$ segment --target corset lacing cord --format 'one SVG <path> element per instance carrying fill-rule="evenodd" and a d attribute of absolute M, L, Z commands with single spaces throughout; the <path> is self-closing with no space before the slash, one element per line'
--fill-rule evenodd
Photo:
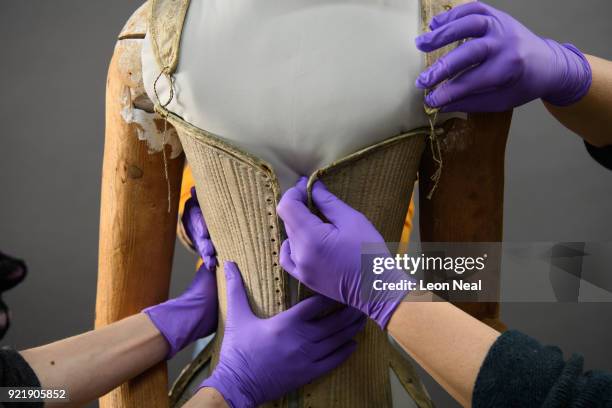
<path fill-rule="evenodd" d="M 427 199 L 431 200 L 432 197 L 437 188 L 442 175 L 443 165 L 442 150 L 441 152 L 440 142 L 435 126 L 439 109 L 430 107 L 424 104 L 424 109 L 428 117 L 430 128 L 429 140 L 432 158 L 436 165 L 436 170 L 429 179 L 434 183 L 428 194 Z M 453 7 L 453 4 L 447 3 L 442 6 L 446 12 L 450 11 Z M 429 24 L 424 23 L 423 32 L 431 31 Z M 428 91 L 424 93 L 427 95 Z"/>
<path fill-rule="evenodd" d="M 174 82 L 173 77 L 169 74 L 170 70 L 167 66 L 161 70 L 154 83 L 153 86 L 154 93 L 158 104 L 164 110 L 160 114 L 164 120 L 164 130 L 162 136 L 162 153 L 165 179 L 167 186 L 167 199 L 168 205 L 167 212 L 171 213 L 171 188 L 169 176 L 168 161 L 165 148 L 167 141 L 167 132 L 168 124 L 166 107 L 170 104 L 174 97 Z M 168 100 L 162 105 L 160 99 L 157 89 L 157 84 L 160 78 L 165 75 L 170 85 Z"/>
<path fill-rule="evenodd" d="M 428 106 L 424 104 L 425 111 L 428 117 L 430 128 L 429 140 L 432 158 L 436 165 L 436 170 L 429 179 L 434 183 L 428 194 L 427 199 L 431 200 L 441 178 L 443 167 L 443 161 L 439 138 L 435 126 L 439 110 Z"/>

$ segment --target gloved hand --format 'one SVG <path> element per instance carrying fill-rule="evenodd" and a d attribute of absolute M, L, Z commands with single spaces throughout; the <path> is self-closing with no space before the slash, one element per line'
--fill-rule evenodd
<path fill-rule="evenodd" d="M 268 319 L 257 318 L 251 311 L 238 267 L 233 262 L 227 262 L 224 267 L 226 277 L 228 305 L 226 326 L 218 364 L 210 377 L 202 383 L 200 387 L 213 387 L 222 394 L 226 402 L 233 408 L 249 408 L 277 398 L 335 368 L 348 358 L 357 345 L 351 338 L 364 326 L 365 318 L 360 312 L 351 308 L 345 308 L 322 318 L 317 317 L 333 304 L 331 300 L 319 295 L 308 298 L 288 310 Z"/>
<path fill-rule="evenodd" d="M 296 185 L 285 193 L 278 204 L 277 211 L 284 223 L 288 238 L 282 244 L 280 256 L 281 266 L 294 277 L 313 290 L 331 298 L 360 310 L 377 322 L 383 330 L 397 306 L 404 298 L 406 291 L 374 291 L 372 284 L 374 275 L 366 266 L 362 271 L 362 244 L 378 244 L 384 249 L 384 239 L 366 217 L 330 193 L 320 181 L 313 185 L 312 198 L 316 206 L 329 223 L 323 221 L 309 210 L 306 205 L 307 194 L 306 189 L 307 179 L 301 178 Z M 408 277 L 403 271 L 391 270 L 375 278 L 388 282 L 400 282 Z M 388 253 L 378 254 L 388 256 Z"/>
<path fill-rule="evenodd" d="M 217 289 L 215 273 L 216 263 L 215 251 L 199 206 L 194 189 L 192 189 L 192 197 L 186 202 L 182 220 L 185 229 L 204 262 L 199 268 L 192 282 L 188 288 L 181 296 L 143 310 L 168 342 L 169 348 L 167 359 L 171 358 L 179 351 L 192 342 L 213 333 L 217 329 L 218 315 L 218 306 Z"/>
<path fill-rule="evenodd" d="M 185 231 L 188 237 L 208 269 L 214 271 L 217 265 L 216 252 L 209 234 L 197 197 L 195 187 L 191 187 L 191 197 L 185 202 L 183 214 L 181 220 Z"/>
<path fill-rule="evenodd" d="M 480 2 L 471 2 L 435 16 L 430 25 L 431 31 L 416 38 L 416 45 L 421 51 L 429 52 L 460 40 L 471 39 L 440 59 L 418 77 L 416 86 L 425 89 L 436 88 L 426 96 L 426 105 L 446 111 L 479 112 L 505 111 L 540 97 L 553 105 L 566 106 L 579 101 L 589 90 L 592 78 L 590 65 L 582 53 L 571 44 L 562 44 L 537 36 L 509 15 Z"/>

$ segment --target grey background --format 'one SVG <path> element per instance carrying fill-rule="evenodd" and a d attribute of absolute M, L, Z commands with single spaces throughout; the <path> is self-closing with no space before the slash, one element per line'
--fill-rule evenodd
<path fill-rule="evenodd" d="M 27 259 L 31 272 L 26 282 L 4 296 L 13 311 L 14 324 L 3 342 L 21 349 L 42 344 L 91 329 L 94 318 L 101 166 L 104 136 L 104 91 L 107 65 L 112 53 L 116 35 L 140 1 L 1 0 L 0 5 L 0 208 L 0 250 Z M 538 101 L 516 110 L 508 146 L 505 209 L 505 239 L 513 241 L 612 241 L 608 209 L 612 202 L 612 175 L 589 158 L 580 140 L 553 120 Z M 502 307 L 503 321 L 513 328 L 525 331 L 546 343 L 558 344 L 568 353 L 582 351 L 589 368 L 612 369 L 612 356 L 608 348 L 612 341 L 612 304 L 507 304 Z M 608 0 L 542 0 L 536 1 L 494 0 L 489 3 L 509 12 L 537 33 L 562 41 L 570 41 L 586 52 L 611 59 L 612 3 Z M 192 276 L 194 258 L 177 245 L 171 293 L 178 294 Z M 427 378 L 427 383 L 438 407 L 456 407 L 447 394 Z M 170 364 L 173 378 L 189 358 L 184 352 Z"/>

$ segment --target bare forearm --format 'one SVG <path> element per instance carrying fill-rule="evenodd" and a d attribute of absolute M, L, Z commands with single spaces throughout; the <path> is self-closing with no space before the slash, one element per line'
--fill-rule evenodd
<path fill-rule="evenodd" d="M 597 57 L 586 55 L 592 70 L 593 78 L 591 87 L 587 95 L 578 102 L 568 107 L 559 107 L 546 103 L 545 105 L 552 115 L 565 126 L 579 135 L 592 145 L 599 147 L 612 145 L 612 62 Z"/>
<path fill-rule="evenodd" d="M 473 387 L 480 368 L 491 346 L 500 334 L 496 331 L 449 303 L 441 302 L 403 302 L 396 310 L 388 325 L 389 332 L 416 361 L 448 392 L 463 406 L 471 406 Z"/>
<path fill-rule="evenodd" d="M 39 347 L 20 352 L 37 375 L 43 388 L 67 389 L 71 400 L 70 405 L 80 405 L 104 394 L 129 379 L 141 373 L 162 360 L 168 351 L 168 346 L 164 338 L 146 315 L 137 314 L 103 328 Z"/>
<path fill-rule="evenodd" d="M 182 407 L 187 408 L 229 408 L 223 397 L 218 391 L 213 388 L 207 387 L 203 387 Z"/>

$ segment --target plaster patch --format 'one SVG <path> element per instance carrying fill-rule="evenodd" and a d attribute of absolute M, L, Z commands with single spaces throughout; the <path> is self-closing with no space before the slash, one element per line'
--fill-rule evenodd
<path fill-rule="evenodd" d="M 152 113 L 134 107 L 132 101 L 132 90 L 127 86 L 123 90 L 121 116 L 127 124 L 134 124 L 137 131 L 138 139 L 147 143 L 149 153 L 153 154 L 161 152 L 164 145 L 164 128 L 159 129 L 155 120 L 163 121 L 156 113 Z M 174 159 L 182 153 L 182 147 L 176 131 L 172 126 L 168 124 L 165 139 L 165 143 L 171 147 L 170 159 Z"/>
<path fill-rule="evenodd" d="M 459 122 L 454 125 L 451 128 L 440 140 L 444 151 L 453 151 L 458 152 L 465 151 L 472 148 L 472 139 L 467 136 L 470 131 L 469 126 L 464 122 Z"/>

